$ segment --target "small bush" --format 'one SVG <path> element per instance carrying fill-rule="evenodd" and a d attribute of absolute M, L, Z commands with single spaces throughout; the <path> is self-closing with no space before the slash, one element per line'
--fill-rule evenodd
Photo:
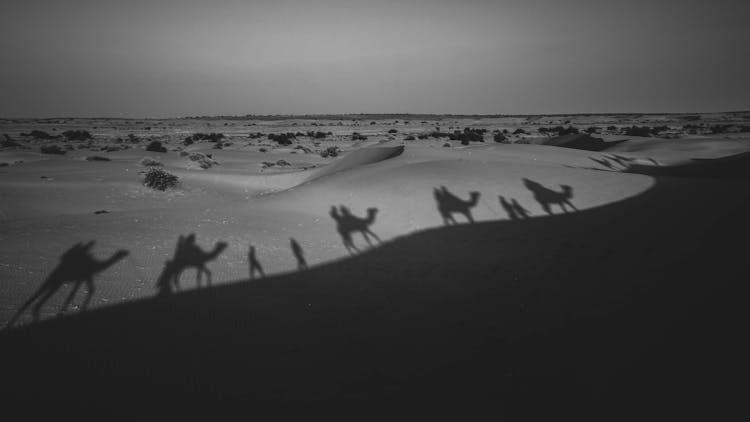
<path fill-rule="evenodd" d="M 504 134 L 500 133 L 496 133 L 493 135 L 493 139 L 495 142 L 502 143 L 507 141 L 507 137 Z"/>
<path fill-rule="evenodd" d="M 68 150 L 62 148 L 58 145 L 54 144 L 50 145 L 45 145 L 40 147 L 40 149 L 41 153 L 46 154 L 51 154 L 64 155 L 67 151 Z"/>
<path fill-rule="evenodd" d="M 217 142 L 225 138 L 225 135 L 221 133 L 211 133 L 207 134 L 203 133 L 196 133 L 186 138 L 183 142 L 184 143 L 189 139 L 192 141 L 198 141 L 207 140 L 213 142 Z"/>
<path fill-rule="evenodd" d="M 523 134 L 527 134 L 527 132 L 522 128 L 518 128 L 512 133 L 515 135 Z"/>
<path fill-rule="evenodd" d="M 143 157 L 139 162 L 140 165 L 149 167 L 156 166 L 162 166 L 163 164 L 157 159 L 150 157 Z"/>
<path fill-rule="evenodd" d="M 367 138 L 367 136 L 365 136 L 357 132 L 353 132 L 351 138 L 353 141 L 362 140 L 366 140 Z"/>
<path fill-rule="evenodd" d="M 5 134 L 3 134 L 3 138 L 0 142 L 0 147 L 17 147 L 22 146 L 21 144 L 12 139 L 9 135 Z"/>
<path fill-rule="evenodd" d="M 592 126 L 585 129 L 585 132 L 589 134 L 596 134 L 599 132 L 599 128 L 594 126 Z"/>
<path fill-rule="evenodd" d="M 330 157 L 336 157 L 340 154 L 340 149 L 335 146 L 331 146 L 320 152 L 321 157 L 325 158 Z"/>
<path fill-rule="evenodd" d="M 189 154 L 189 159 L 195 162 L 203 169 L 208 169 L 214 165 L 218 165 L 218 162 L 213 159 L 209 156 L 201 153 L 196 152 Z"/>
<path fill-rule="evenodd" d="M 69 130 L 62 133 L 62 135 L 68 140 L 71 141 L 80 141 L 84 140 L 93 139 L 93 137 L 88 131 L 82 130 Z"/>
<path fill-rule="evenodd" d="M 397 131 L 399 130 L 394 129 L 390 129 L 389 131 L 388 129 L 388 133 L 394 134 L 399 132 Z"/>
<path fill-rule="evenodd" d="M 484 133 L 486 133 L 486 129 L 476 129 L 465 127 L 463 132 L 459 131 L 455 131 L 449 135 L 449 139 L 453 140 L 457 140 L 461 141 L 462 145 L 467 145 L 471 142 L 484 142 Z"/>
<path fill-rule="evenodd" d="M 408 141 L 415 140 L 415 137 L 413 135 L 409 135 L 405 137 L 404 140 Z"/>
<path fill-rule="evenodd" d="M 623 133 L 627 136 L 631 136 L 646 137 L 650 136 L 651 132 L 651 128 L 647 126 L 637 127 L 639 126 L 630 126 L 632 127 L 625 128 Z"/>
<path fill-rule="evenodd" d="M 176 186 L 178 182 L 178 177 L 161 169 L 151 167 L 146 174 L 143 182 L 147 187 L 163 191 L 169 188 L 172 188 Z"/>
<path fill-rule="evenodd" d="M 47 140 L 56 139 L 60 137 L 58 136 L 53 136 L 49 134 L 46 132 L 38 130 L 33 130 L 29 133 L 21 133 L 21 136 L 34 137 L 32 138 L 39 139 Z"/>
<path fill-rule="evenodd" d="M 281 145 L 292 145 L 292 140 L 296 138 L 294 133 L 268 134 L 268 139 L 276 142 Z"/>
<path fill-rule="evenodd" d="M 161 142 L 159 141 L 154 140 L 149 143 L 146 148 L 146 151 L 157 152 L 166 153 L 167 149 L 163 146 Z"/>

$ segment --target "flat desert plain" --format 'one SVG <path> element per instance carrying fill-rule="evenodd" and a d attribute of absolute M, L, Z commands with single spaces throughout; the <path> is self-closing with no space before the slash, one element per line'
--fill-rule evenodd
<path fill-rule="evenodd" d="M 156 119 L 89 119 L 73 118 L 0 120 L 0 326 L 0 383 L 4 399 L 19 405 L 52 400 L 70 408 L 115 407 L 124 402 L 150 403 L 182 410 L 204 406 L 214 412 L 219 403 L 297 409 L 307 406 L 360 410 L 405 405 L 419 411 L 491 409 L 492 413 L 552 413 L 564 409 L 618 415 L 656 407 L 660 413 L 721 412 L 733 399 L 729 384 L 740 358 L 746 257 L 750 204 L 750 112 L 712 114 L 500 116 L 369 115 Z M 157 168 L 177 177 L 177 184 L 162 191 L 144 185 L 144 178 Z"/>

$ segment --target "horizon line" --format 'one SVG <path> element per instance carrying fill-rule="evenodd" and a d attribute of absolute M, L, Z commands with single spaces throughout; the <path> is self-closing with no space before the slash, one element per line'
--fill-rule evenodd
<path fill-rule="evenodd" d="M 305 114 L 264 114 L 210 115 L 191 115 L 163 117 L 151 117 L 91 116 L 85 117 L 81 116 L 19 117 L 0 117 L 0 120 L 45 120 L 68 119 L 95 120 L 162 120 L 219 119 L 237 120 L 244 119 L 272 120 L 287 119 L 313 119 L 334 120 L 364 118 L 385 118 L 408 117 L 414 118 L 427 117 L 452 118 L 492 118 L 515 117 L 534 117 L 547 116 L 551 117 L 564 116 L 620 116 L 639 115 L 644 116 L 667 115 L 731 114 L 750 113 L 750 109 L 741 109 L 739 110 L 707 111 L 643 112 L 583 112 L 561 113 L 522 113 L 514 114 L 496 113 L 492 114 L 474 113 L 461 114 L 451 113 L 327 113 Z"/>

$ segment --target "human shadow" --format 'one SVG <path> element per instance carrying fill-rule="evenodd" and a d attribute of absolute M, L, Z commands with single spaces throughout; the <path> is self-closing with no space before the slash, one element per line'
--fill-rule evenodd
<path fill-rule="evenodd" d="M 337 230 L 342 239 L 344 245 L 350 253 L 358 252 L 359 250 L 354 243 L 352 238 L 352 234 L 358 232 L 362 234 L 369 246 L 373 246 L 369 236 L 373 237 L 380 243 L 382 243 L 381 239 L 373 232 L 369 228 L 374 222 L 379 209 L 372 207 L 367 209 L 367 216 L 363 218 L 353 215 L 347 207 L 341 205 L 338 207 L 332 206 L 329 213 L 337 224 Z"/>
<path fill-rule="evenodd" d="M 195 242 L 195 234 L 192 233 L 187 236 L 179 236 L 175 253 L 172 259 L 166 261 L 162 272 L 157 280 L 156 285 L 159 296 L 168 295 L 180 289 L 180 276 L 187 268 L 195 268 L 197 271 L 196 280 L 198 288 L 202 287 L 202 275 L 206 274 L 207 284 L 210 287 L 212 283 L 212 274 L 205 265 L 215 259 L 225 250 L 228 245 L 226 242 L 220 241 L 216 243 L 211 251 L 203 251 Z"/>
<path fill-rule="evenodd" d="M 63 313 L 71 303 L 82 284 L 86 284 L 87 294 L 81 306 L 82 311 L 87 309 L 95 291 L 94 276 L 110 267 L 129 254 L 128 250 L 118 250 L 108 258 L 103 260 L 96 259 L 91 253 L 95 240 L 84 244 L 80 242 L 76 244 L 61 255 L 60 261 L 36 292 L 28 299 L 7 324 L 8 327 L 12 326 L 28 307 L 33 304 L 32 313 L 34 322 L 38 321 L 41 308 L 64 284 L 72 284 L 71 290 L 60 309 L 58 315 Z"/>
<path fill-rule="evenodd" d="M 501 195 L 499 195 L 499 200 L 502 207 L 508 215 L 510 220 L 519 220 L 528 219 L 530 214 L 531 213 L 518 203 L 516 199 L 511 199 L 510 201 Z"/>
<path fill-rule="evenodd" d="M 304 256 L 304 252 L 301 246 L 294 238 L 290 238 L 290 246 L 297 262 L 298 270 L 305 270 L 308 268 L 306 260 Z"/>
<path fill-rule="evenodd" d="M 470 199 L 464 200 L 449 192 L 444 185 L 439 188 L 434 188 L 433 194 L 437 202 L 438 210 L 442 217 L 445 225 L 458 224 L 452 214 L 456 213 L 463 214 L 470 223 L 475 223 L 470 209 L 476 206 L 480 197 L 480 192 L 474 191 L 470 191 Z"/>
<path fill-rule="evenodd" d="M 572 204 L 571 200 L 573 196 L 573 190 L 571 186 L 567 185 L 560 185 L 562 190 L 560 192 L 545 187 L 537 182 L 524 178 L 523 180 L 524 184 L 533 194 L 534 198 L 541 206 L 547 214 L 552 215 L 552 205 L 557 205 L 566 213 L 568 212 L 566 205 L 577 211 L 577 208 Z"/>
<path fill-rule="evenodd" d="M 257 272 L 261 277 L 265 277 L 264 271 L 260 263 L 257 258 L 256 254 L 256 250 L 254 246 L 250 246 L 248 254 L 248 260 L 250 277 L 251 281 L 255 279 L 255 273 Z"/>

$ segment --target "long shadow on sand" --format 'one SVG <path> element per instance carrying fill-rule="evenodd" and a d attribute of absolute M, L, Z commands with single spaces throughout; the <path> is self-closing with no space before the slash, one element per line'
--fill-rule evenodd
<path fill-rule="evenodd" d="M 573 197 L 573 190 L 571 186 L 567 185 L 561 185 L 561 191 L 556 191 L 546 187 L 537 182 L 524 178 L 523 180 L 524 184 L 533 194 L 534 198 L 540 205 L 547 214 L 552 215 L 552 205 L 558 205 L 564 213 L 568 212 L 566 205 L 577 211 L 577 208 L 572 204 L 571 200 Z"/>
<path fill-rule="evenodd" d="M 337 231 L 341 237 L 345 247 L 349 253 L 360 252 L 354 243 L 352 235 L 360 232 L 370 247 L 374 246 L 369 238 L 371 236 L 380 243 L 380 239 L 370 228 L 374 223 L 379 209 L 372 207 L 367 209 L 367 214 L 364 218 L 353 215 L 348 207 L 341 205 L 337 208 L 335 205 L 331 207 L 329 214 L 335 221 L 337 226 Z"/>
<path fill-rule="evenodd" d="M 212 273 L 206 266 L 207 263 L 214 260 L 227 248 L 228 244 L 222 241 L 216 243 L 211 251 L 204 251 L 195 243 L 196 239 L 195 234 L 192 233 L 187 236 L 179 236 L 175 252 L 173 258 L 166 261 L 162 272 L 158 278 L 156 284 L 157 291 L 159 296 L 167 296 L 180 289 L 180 277 L 183 272 L 190 268 L 196 268 L 196 282 L 198 288 L 202 287 L 202 275 L 206 274 L 207 284 L 210 287 L 212 283 Z"/>
<path fill-rule="evenodd" d="M 72 284 L 71 291 L 57 314 L 62 314 L 71 303 L 80 287 L 85 283 L 87 288 L 87 294 L 80 309 L 86 310 L 95 292 L 94 276 L 104 271 L 129 254 L 127 250 L 119 250 L 110 257 L 103 260 L 96 259 L 90 252 L 95 242 L 91 241 L 84 244 L 79 242 L 62 254 L 58 264 L 39 288 L 22 306 L 11 319 L 6 326 L 12 327 L 27 308 L 33 304 L 32 311 L 33 320 L 38 322 L 41 309 L 44 305 L 63 285 Z"/>
<path fill-rule="evenodd" d="M 480 192 L 474 191 L 470 192 L 470 198 L 465 201 L 449 191 L 444 185 L 439 188 L 434 188 L 433 195 L 437 203 L 437 207 L 445 225 L 458 224 L 452 214 L 461 214 L 471 223 L 475 223 L 470 209 L 477 205 L 480 197 Z"/>
<path fill-rule="evenodd" d="M 454 410 L 462 415 L 591 416 L 607 419 L 644 415 L 716 415 L 742 408 L 744 399 L 729 378 L 745 360 L 744 338 L 746 267 L 745 250 L 732 247 L 750 231 L 747 185 L 665 180 L 638 196 L 602 207 L 519 222 L 508 220 L 441 227 L 407 235 L 348 258 L 304 271 L 174 295 L 162 299 L 123 304 L 0 334 L 2 389 L 6 403 L 19 406 L 57 401 L 68 411 L 93 407 L 122 408 L 124 399 L 172 412 L 297 409 L 301 417 L 312 405 L 321 410 L 346 412 L 347 416 L 408 411 L 433 418 Z M 711 197 L 715 201 L 695 201 L 696 195 Z M 65 379 L 65 388 L 49 388 Z"/>

